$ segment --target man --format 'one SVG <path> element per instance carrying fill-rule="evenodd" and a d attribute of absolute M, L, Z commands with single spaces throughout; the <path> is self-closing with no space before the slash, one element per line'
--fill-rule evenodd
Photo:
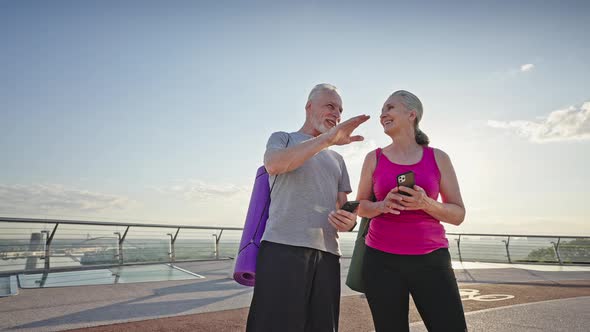
<path fill-rule="evenodd" d="M 347 199 L 347 194 L 351 192 L 348 174 L 342 156 L 327 148 L 333 145 L 343 145 L 363 140 L 363 136 L 352 136 L 352 132 L 370 117 L 365 115 L 356 116 L 340 124 L 343 103 L 335 86 L 328 84 L 318 84 L 311 90 L 305 107 L 307 120 L 299 131 L 291 133 L 279 132 L 273 133 L 268 141 L 263 163 L 270 175 L 269 181 L 273 185 L 269 217 L 258 255 L 255 287 L 247 325 L 247 331 L 338 331 L 340 293 L 340 254 L 337 231 L 350 231 L 356 223 L 356 214 L 338 209 Z"/>

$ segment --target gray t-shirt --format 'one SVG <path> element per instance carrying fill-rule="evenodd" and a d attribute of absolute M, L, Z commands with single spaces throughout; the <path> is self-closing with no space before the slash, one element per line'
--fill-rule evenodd
<path fill-rule="evenodd" d="M 328 149 L 324 149 L 308 160 L 300 167 L 290 172 L 277 175 L 271 194 L 271 202 L 269 210 L 269 217 L 262 240 L 291 245 L 312 248 L 332 253 L 341 256 L 338 240 L 338 231 L 328 222 L 328 213 L 336 209 L 337 196 L 338 192 L 350 193 L 351 189 L 349 177 L 343 158 L 336 152 Z M 312 136 L 296 132 L 289 134 L 285 132 L 274 132 L 268 140 L 266 153 L 286 148 L 287 140 L 290 147 L 313 138 Z M 276 176 L 270 176 L 269 182 L 271 187 Z"/>

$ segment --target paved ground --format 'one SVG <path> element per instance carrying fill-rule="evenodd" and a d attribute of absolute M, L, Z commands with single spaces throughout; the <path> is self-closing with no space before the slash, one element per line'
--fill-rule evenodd
<path fill-rule="evenodd" d="M 590 297 L 579 297 L 567 299 L 554 300 L 496 308 L 472 312 L 466 314 L 469 331 L 520 332 L 529 332 L 548 331 L 555 332 L 588 331 L 588 327 L 590 318 Z M 427 331 L 423 324 L 419 322 L 410 327 L 412 332 L 423 332 Z"/>
<path fill-rule="evenodd" d="M 0 298 L 0 330 L 15 331 L 54 331 L 85 328 L 84 332 L 99 331 L 243 331 L 252 289 L 237 284 L 228 278 L 232 263 L 226 262 L 181 263 L 181 267 L 206 276 L 202 280 L 151 282 L 132 284 L 53 288 L 43 289 L 21 289 L 19 295 L 8 298 Z M 466 311 L 476 313 L 467 315 L 470 326 L 479 319 L 481 310 L 522 304 L 537 303 L 542 306 L 530 307 L 541 312 L 546 309 L 540 301 L 579 298 L 584 308 L 589 308 L 586 296 L 590 296 L 590 267 L 519 266 L 509 265 L 464 263 L 455 267 L 462 292 Z M 373 328 L 367 304 L 362 295 L 344 287 L 342 292 L 341 331 L 371 331 Z M 590 325 L 588 312 L 578 312 L 580 303 L 574 302 L 563 302 L 562 311 L 578 313 L 561 324 L 574 332 L 579 324 Z M 413 322 L 419 322 L 419 317 L 413 308 L 410 317 Z M 348 260 L 343 260 L 343 278 L 347 270 Z M 514 324 L 523 324 L 517 319 L 523 314 L 519 313 L 514 318 Z M 485 316 L 495 314 L 482 312 L 484 322 L 496 322 L 487 320 Z M 477 324 L 471 330 L 480 330 Z M 494 293 L 507 296 L 492 296 Z M 537 315 L 531 312 L 530 317 Z"/>
<path fill-rule="evenodd" d="M 556 299 L 573 298 L 586 295 L 590 300 L 590 281 L 567 281 L 559 284 L 525 284 L 521 285 L 507 284 L 459 284 L 463 295 L 463 303 L 466 312 L 475 312 L 485 309 L 510 306 L 515 304 L 532 303 Z M 75 330 L 81 332 L 147 331 L 243 331 L 248 311 L 246 308 L 237 309 L 136 322 Z M 351 331 L 370 331 L 374 329 L 366 299 L 362 295 L 342 296 L 341 303 L 341 309 L 340 330 L 344 332 Z M 470 330 L 479 331 L 498 331 L 491 326 L 502 326 L 507 327 L 505 323 L 508 318 L 516 316 L 503 313 L 501 319 L 492 319 L 488 321 L 487 316 L 478 317 L 480 322 L 471 324 L 472 315 L 467 316 L 470 325 Z M 493 299 L 492 294 L 501 294 L 514 296 L 513 298 L 495 301 L 480 301 L 481 295 L 485 299 Z M 412 303 L 410 314 L 410 322 L 420 322 L 420 317 Z M 578 323 L 578 329 L 569 329 L 566 331 L 584 331 Z M 518 331 L 513 323 L 512 328 L 505 331 Z M 553 326 L 545 331 L 556 331 Z M 573 312 L 580 307 L 572 306 Z M 533 315 L 529 320 L 534 320 L 537 315 Z M 524 309 L 526 314 L 530 314 L 530 310 Z M 515 317 L 527 316 L 519 314 Z M 565 309 L 566 313 L 571 309 Z M 477 328 L 471 326 L 477 324 Z M 557 320 L 562 324 L 562 320 Z M 587 299 L 586 303 L 590 304 Z"/>

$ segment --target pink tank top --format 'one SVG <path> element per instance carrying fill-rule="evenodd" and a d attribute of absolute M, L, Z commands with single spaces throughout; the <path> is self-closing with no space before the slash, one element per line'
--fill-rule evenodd
<path fill-rule="evenodd" d="M 371 221 L 370 226 L 366 239 L 366 245 L 387 253 L 406 255 L 420 255 L 427 254 L 439 248 L 448 248 L 448 242 L 443 225 L 436 219 L 422 210 L 404 211 L 397 215 L 387 213 L 374 217 Z M 377 154 L 379 159 L 373 175 L 373 190 L 378 201 L 382 201 L 391 189 L 397 186 L 396 175 L 412 170 L 415 174 L 415 183 L 424 189 L 429 197 L 436 200 L 439 195 L 441 175 L 434 156 L 434 149 L 424 146 L 422 159 L 418 163 L 411 165 L 400 165 L 392 162 L 381 152 L 381 148 L 377 149 Z"/>

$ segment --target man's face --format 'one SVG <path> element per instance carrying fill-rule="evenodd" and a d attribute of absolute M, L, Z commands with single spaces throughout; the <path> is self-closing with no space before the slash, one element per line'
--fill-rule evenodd
<path fill-rule="evenodd" d="M 341 121 L 342 105 L 342 100 L 337 92 L 330 90 L 324 90 L 319 93 L 311 100 L 307 104 L 308 117 L 310 118 L 315 130 L 319 132 L 319 134 L 327 132 L 331 128 L 337 125 Z"/>

